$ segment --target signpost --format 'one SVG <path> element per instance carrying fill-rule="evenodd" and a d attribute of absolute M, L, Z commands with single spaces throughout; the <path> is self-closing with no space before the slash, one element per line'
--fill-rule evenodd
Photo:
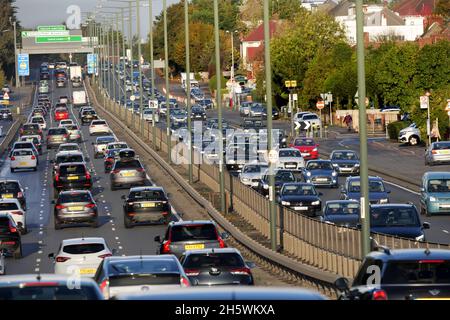
<path fill-rule="evenodd" d="M 431 134 L 430 115 L 430 108 L 429 99 L 430 93 L 427 91 L 425 95 L 421 96 L 420 97 L 420 109 L 426 109 L 427 111 L 427 127 L 428 145 L 432 144 L 431 143 Z"/>
<path fill-rule="evenodd" d="M 29 54 L 18 54 L 18 73 L 19 77 L 22 76 L 28 76 L 30 75 L 29 62 Z"/>
<path fill-rule="evenodd" d="M 87 58 L 88 74 L 93 74 L 97 75 L 97 55 L 95 54 L 89 54 L 88 53 Z"/>
<path fill-rule="evenodd" d="M 288 80 L 286 81 L 285 82 L 285 86 L 287 87 L 289 91 L 289 96 L 288 109 L 286 113 L 286 114 L 291 115 L 291 136 L 295 135 L 294 134 L 294 121 L 293 123 L 294 115 L 294 101 L 298 100 L 293 98 L 292 89 L 296 88 L 297 86 L 297 81 L 295 80 Z"/>
<path fill-rule="evenodd" d="M 37 37 L 35 38 L 35 42 L 38 43 L 58 43 L 77 42 L 82 42 L 82 37 L 81 35 L 79 36 L 53 36 Z"/>
<path fill-rule="evenodd" d="M 38 26 L 37 29 L 39 31 L 65 31 L 66 29 L 67 28 L 63 25 L 53 25 L 49 26 Z"/>

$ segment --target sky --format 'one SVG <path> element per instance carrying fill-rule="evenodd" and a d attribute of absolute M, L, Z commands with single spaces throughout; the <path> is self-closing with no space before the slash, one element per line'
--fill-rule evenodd
<path fill-rule="evenodd" d="M 16 5 L 18 8 L 18 18 L 24 28 L 34 28 L 39 25 L 49 25 L 60 24 L 68 18 L 66 11 L 69 6 L 76 5 L 80 7 L 82 12 L 87 12 L 95 10 L 98 3 L 104 6 L 128 6 L 127 4 L 101 0 L 16 0 Z M 141 32 L 146 35 L 149 30 L 148 7 L 141 7 Z M 153 0 L 153 5 L 154 17 L 160 14 L 162 10 L 162 0 Z M 167 0 L 167 6 L 180 1 L 178 0 Z M 147 3 L 149 1 L 141 0 L 142 3 Z M 111 11 L 109 8 L 105 10 Z M 142 36 L 142 38 L 146 38 L 146 36 Z M 134 32 L 136 30 L 134 26 Z"/>

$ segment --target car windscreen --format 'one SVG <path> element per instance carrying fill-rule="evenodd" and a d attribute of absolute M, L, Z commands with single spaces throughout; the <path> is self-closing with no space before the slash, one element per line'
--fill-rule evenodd
<path fill-rule="evenodd" d="M 99 299 L 97 291 L 92 286 L 82 286 L 79 288 L 70 288 L 66 284 L 62 285 L 31 286 L 18 287 L 0 287 L 0 300 L 95 300 Z"/>
<path fill-rule="evenodd" d="M 309 170 L 333 170 L 333 168 L 331 162 L 320 161 L 314 162 L 316 161 L 310 161 L 309 163 L 308 161 L 307 168 Z"/>
<path fill-rule="evenodd" d="M 161 190 L 144 190 L 140 191 L 134 191 L 130 192 L 129 197 L 130 200 L 137 201 L 165 201 L 166 199 L 164 192 Z"/>
<path fill-rule="evenodd" d="M 183 268 L 199 268 L 222 267 L 244 267 L 245 263 L 240 255 L 236 253 L 206 253 L 202 254 L 192 254 L 188 255 L 188 256 L 183 264 Z"/>
<path fill-rule="evenodd" d="M 428 182 L 428 192 L 437 193 L 445 193 L 450 192 L 450 179 L 430 179 Z"/>
<path fill-rule="evenodd" d="M 300 151 L 296 150 L 280 150 L 279 153 L 279 157 L 301 157 L 301 155 Z"/>
<path fill-rule="evenodd" d="M 294 145 L 297 146 L 315 146 L 315 142 L 313 140 L 307 139 L 296 139 Z"/>
<path fill-rule="evenodd" d="M 60 193 L 59 197 L 58 198 L 58 203 L 62 203 L 81 202 L 91 202 L 92 198 L 90 194 L 86 192 L 71 192 L 69 193 Z"/>
<path fill-rule="evenodd" d="M 386 266 L 381 282 L 383 284 L 450 284 L 450 260 L 432 259 L 428 260 L 398 261 L 389 261 Z"/>
<path fill-rule="evenodd" d="M 102 138 L 98 138 L 96 142 L 98 144 L 107 144 L 115 141 L 115 138 L 113 137 L 100 137 Z"/>
<path fill-rule="evenodd" d="M 59 169 L 59 174 L 65 176 L 63 175 L 78 174 L 85 174 L 86 172 L 85 167 L 82 165 L 61 165 Z"/>
<path fill-rule="evenodd" d="M 67 134 L 67 129 L 65 128 L 57 128 L 53 129 L 49 129 L 48 134 L 49 135 L 63 135 Z"/>
<path fill-rule="evenodd" d="M 342 151 L 344 152 L 334 152 L 332 156 L 332 160 L 356 160 L 358 159 L 355 153 L 353 152 L 348 152 Z"/>
<path fill-rule="evenodd" d="M 303 115 L 303 120 L 314 120 L 318 119 L 317 115 L 305 115 L 304 117 Z"/>
<path fill-rule="evenodd" d="M 18 210 L 18 207 L 16 203 L 12 202 L 0 202 L 0 211 L 7 211 L 14 210 Z"/>
<path fill-rule="evenodd" d="M 265 171 L 268 167 L 269 166 L 255 165 L 247 165 L 249 166 L 245 166 L 243 170 L 243 173 L 259 173 Z"/>
<path fill-rule="evenodd" d="M 81 244 L 65 245 L 62 250 L 63 252 L 74 255 L 81 254 L 91 254 L 100 252 L 104 250 L 105 249 L 105 245 L 101 243 L 83 243 Z"/>
<path fill-rule="evenodd" d="M 385 192 L 384 186 L 382 182 L 380 181 L 369 180 L 369 192 Z M 349 192 L 360 192 L 360 181 L 358 180 L 354 181 L 351 181 L 349 184 Z"/>
<path fill-rule="evenodd" d="M 116 170 L 125 169 L 135 169 L 142 168 L 142 167 L 141 163 L 137 160 L 133 159 L 134 160 L 122 161 L 117 161 L 116 160 L 114 169 Z"/>
<path fill-rule="evenodd" d="M 175 242 L 182 241 L 208 240 L 217 240 L 217 234 L 215 226 L 211 224 L 198 224 L 194 225 L 185 225 L 173 226 L 171 230 L 171 241 Z"/>
<path fill-rule="evenodd" d="M 317 195 L 317 193 L 313 185 L 286 185 L 283 187 L 282 194 L 284 196 L 312 196 Z"/>
<path fill-rule="evenodd" d="M 12 193 L 21 192 L 21 190 L 18 183 L 16 182 L 0 182 L 0 194 L 7 193 Z"/>
<path fill-rule="evenodd" d="M 297 180 L 296 179 L 293 173 L 289 171 L 278 171 L 275 175 L 275 181 L 293 182 Z M 266 176 L 267 178 L 268 180 L 268 176 Z"/>
<path fill-rule="evenodd" d="M 80 154 L 76 155 L 64 155 L 58 156 L 56 160 L 56 164 L 72 162 L 83 162 L 83 156 Z"/>
<path fill-rule="evenodd" d="M 331 203 L 327 205 L 326 210 L 326 214 L 329 215 L 345 215 L 358 214 L 358 216 L 360 211 L 360 207 L 359 203 Z"/>
<path fill-rule="evenodd" d="M 414 208 L 410 206 L 406 207 L 389 207 L 372 207 L 370 211 L 371 219 L 371 226 L 376 227 L 418 227 L 420 223 L 417 212 Z"/>

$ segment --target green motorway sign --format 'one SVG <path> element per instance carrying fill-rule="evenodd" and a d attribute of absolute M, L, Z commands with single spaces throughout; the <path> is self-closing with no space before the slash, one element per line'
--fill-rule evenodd
<path fill-rule="evenodd" d="M 67 28 L 63 25 L 55 25 L 51 26 L 38 26 L 37 30 L 40 31 L 65 31 L 66 29 Z"/>
<path fill-rule="evenodd" d="M 82 37 L 81 35 L 79 36 L 54 36 L 40 37 L 36 37 L 35 40 L 36 43 L 57 43 L 76 42 L 82 42 Z"/>

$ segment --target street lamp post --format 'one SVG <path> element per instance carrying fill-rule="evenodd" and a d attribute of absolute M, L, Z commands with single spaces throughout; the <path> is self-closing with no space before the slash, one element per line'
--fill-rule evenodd
<path fill-rule="evenodd" d="M 219 11 L 218 0 L 214 0 L 214 25 L 215 47 L 215 53 L 216 75 L 216 100 L 217 104 L 218 112 L 219 150 L 219 174 L 220 196 L 220 208 L 222 213 L 225 213 L 225 189 L 224 182 L 223 159 L 223 130 L 222 119 L 221 86 L 221 80 L 222 72 L 221 74 L 220 55 L 220 48 L 219 25 Z"/>
<path fill-rule="evenodd" d="M 142 58 L 141 60 L 142 53 L 141 42 L 140 21 L 140 1 L 136 0 L 137 22 L 137 26 L 138 48 L 138 55 L 139 77 L 139 86 L 140 94 L 139 92 L 140 102 L 139 110 L 140 122 L 140 131 L 142 135 L 144 132 L 143 111 L 143 94 L 142 73 Z"/>
<path fill-rule="evenodd" d="M 193 163 L 192 165 L 193 157 L 193 151 L 191 147 L 192 141 L 192 136 L 191 138 L 192 133 L 191 118 L 191 108 L 190 93 L 191 89 L 190 78 L 190 41 L 189 36 L 190 38 L 189 31 L 189 4 L 187 0 L 185 0 L 184 4 L 185 22 L 185 44 L 186 50 L 185 48 L 186 54 L 186 83 L 187 95 L 186 104 L 188 116 L 187 118 L 188 126 L 188 135 L 187 133 L 188 140 L 187 145 L 189 157 L 188 155 L 188 169 L 189 183 L 192 184 L 193 182 Z"/>
<path fill-rule="evenodd" d="M 149 22 L 150 26 L 149 39 L 150 53 L 151 75 L 151 96 L 152 102 L 155 98 L 155 94 L 154 88 L 155 84 L 154 77 L 154 60 L 153 49 L 154 51 L 153 44 L 153 12 L 152 1 L 154 0 L 150 0 L 149 3 Z M 155 116 L 156 110 L 152 110 L 152 137 L 153 147 L 155 150 L 156 146 L 156 135 Z"/>
<path fill-rule="evenodd" d="M 14 45 L 15 63 L 15 80 L 16 88 L 18 88 L 20 87 L 20 83 L 18 73 L 18 67 L 17 44 L 17 36 L 16 31 L 17 33 L 16 26 L 16 21 L 11 22 L 11 18 L 10 16 L 10 21 L 13 26 L 13 30 L 14 36 L 13 34 L 14 40 Z"/>
<path fill-rule="evenodd" d="M 130 60 L 131 84 L 132 90 L 131 94 L 134 95 L 134 77 L 133 72 L 134 74 L 134 70 L 133 63 L 134 65 L 133 58 L 133 44 L 132 23 L 132 4 L 133 3 L 129 2 L 129 42 L 130 50 L 131 62 Z M 132 112 L 132 121 L 134 127 L 135 114 L 134 111 L 134 99 L 131 100 Z M 126 115 L 128 113 L 127 109 L 126 111 Z"/>
<path fill-rule="evenodd" d="M 168 42 L 167 19 L 167 1 L 163 0 L 163 9 L 164 31 L 164 42 L 165 64 L 165 74 L 166 96 L 166 115 L 167 137 L 168 163 L 171 164 L 171 142 L 170 119 L 170 100 L 169 75 L 168 52 Z"/>
<path fill-rule="evenodd" d="M 360 201 L 361 213 L 361 238 L 362 257 L 364 257 L 371 251 L 370 234 L 369 198 L 368 175 L 368 163 L 367 140 L 367 124 L 366 103 L 365 99 L 366 95 L 364 45 L 364 27 L 363 0 L 356 0 L 356 20 L 357 42 L 357 61 L 358 87 L 359 123 L 360 153 L 360 173 L 361 195 Z"/>

